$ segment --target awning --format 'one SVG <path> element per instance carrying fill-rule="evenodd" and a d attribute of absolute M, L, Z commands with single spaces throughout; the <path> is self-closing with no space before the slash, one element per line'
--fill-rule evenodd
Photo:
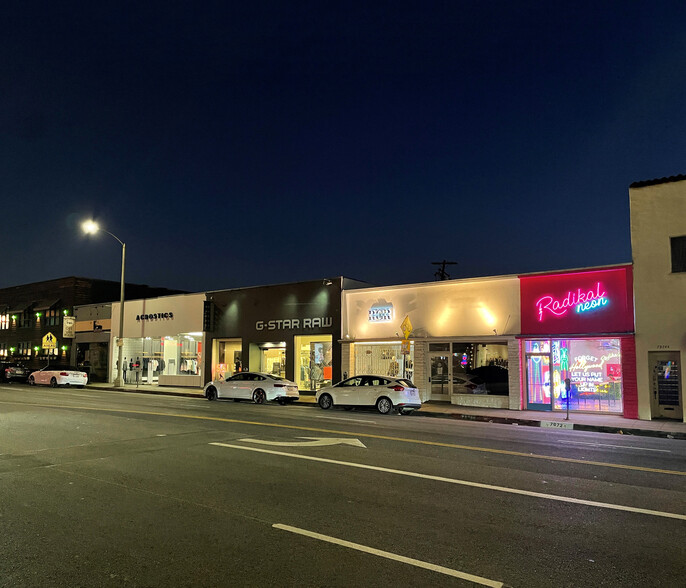
<path fill-rule="evenodd" d="M 30 308 L 31 304 L 29 303 L 25 303 L 23 304 L 16 304 L 12 305 L 8 311 L 9 314 L 18 314 L 22 313 L 26 311 Z"/>
<path fill-rule="evenodd" d="M 51 309 L 55 307 L 58 303 L 59 299 L 54 300 L 40 300 L 34 304 L 33 310 L 38 311 L 42 311 Z"/>

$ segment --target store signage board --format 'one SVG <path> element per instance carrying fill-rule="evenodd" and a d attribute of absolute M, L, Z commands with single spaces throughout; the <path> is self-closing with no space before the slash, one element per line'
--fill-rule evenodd
<path fill-rule="evenodd" d="M 632 269 L 629 265 L 616 268 L 568 273 L 530 276 L 520 276 L 522 333 L 526 335 L 581 334 L 634 332 L 633 316 L 632 279 Z"/>
<path fill-rule="evenodd" d="M 71 316 L 63 316 L 63 338 L 75 338 L 75 317 Z"/>
<path fill-rule="evenodd" d="M 49 331 L 42 339 L 42 349 L 57 349 L 57 341 L 54 335 Z"/>
<path fill-rule="evenodd" d="M 394 312 L 393 303 L 376 303 L 371 306 L 368 312 L 368 321 L 373 323 L 392 322 L 394 317 Z"/>
<path fill-rule="evenodd" d="M 333 327 L 333 317 L 313 317 L 311 318 L 303 318 L 302 320 L 298 318 L 284 319 L 277 319 L 261 321 L 256 321 L 255 328 L 258 331 L 267 330 L 271 331 L 276 330 L 311 329 Z"/>

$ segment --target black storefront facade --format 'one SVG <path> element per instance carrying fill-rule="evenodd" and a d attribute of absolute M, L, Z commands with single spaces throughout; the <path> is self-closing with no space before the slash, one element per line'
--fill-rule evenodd
<path fill-rule="evenodd" d="M 205 373 L 215 379 L 232 375 L 240 371 L 258 371 L 282 376 L 297 383 L 301 394 L 314 394 L 318 388 L 341 380 L 341 293 L 343 289 L 366 285 L 343 277 L 312 281 L 208 292 L 205 316 L 205 328 L 209 345 L 205 357 Z"/>

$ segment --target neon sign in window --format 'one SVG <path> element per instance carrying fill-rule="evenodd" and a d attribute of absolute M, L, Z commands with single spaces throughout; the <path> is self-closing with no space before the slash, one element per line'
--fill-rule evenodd
<path fill-rule="evenodd" d="M 569 310 L 573 308 L 578 313 L 580 313 L 601 308 L 607 305 L 609 301 L 605 290 L 599 281 L 593 288 L 586 291 L 579 288 L 575 291 L 568 291 L 563 298 L 557 299 L 550 295 L 546 295 L 540 298 L 535 304 L 538 314 L 538 320 L 543 321 L 546 312 L 558 317 L 566 315 Z"/>

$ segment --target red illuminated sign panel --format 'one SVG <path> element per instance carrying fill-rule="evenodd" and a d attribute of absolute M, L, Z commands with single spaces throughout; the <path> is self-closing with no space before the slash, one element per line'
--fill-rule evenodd
<path fill-rule="evenodd" d="M 632 266 L 621 267 L 601 270 L 530 276 L 520 276 L 522 327 L 523 334 L 535 335 L 617 333 L 633 332 Z"/>

